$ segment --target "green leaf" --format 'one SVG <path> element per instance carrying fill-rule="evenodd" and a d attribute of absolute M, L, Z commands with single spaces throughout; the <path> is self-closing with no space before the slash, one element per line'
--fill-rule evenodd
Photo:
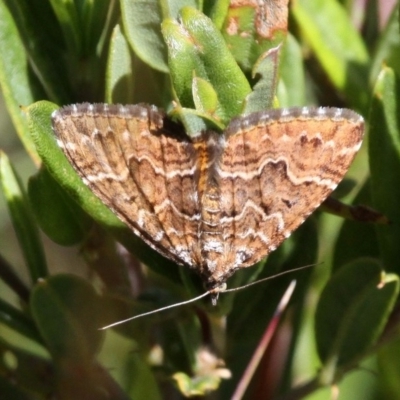
<path fill-rule="evenodd" d="M 223 121 L 228 121 L 233 117 L 241 113 L 243 99 L 250 93 L 251 89 L 247 80 L 236 63 L 224 41 L 223 37 L 215 28 L 210 20 L 198 11 L 185 6 L 181 11 L 181 20 L 184 28 L 190 36 L 195 44 L 198 57 L 201 59 L 202 67 L 198 74 L 196 68 L 196 75 L 209 81 L 214 88 L 218 96 L 222 109 L 221 113 Z M 205 70 L 205 77 L 200 73 Z"/>
<path fill-rule="evenodd" d="M 39 235 L 39 231 L 32 213 L 29 202 L 20 179 L 16 174 L 6 155 L 0 151 L 0 179 L 3 192 L 7 202 L 8 207 L 13 224 L 25 261 L 30 273 L 31 281 L 35 282 L 39 279 L 48 275 L 47 266 L 43 246 Z"/>
<path fill-rule="evenodd" d="M 0 298 L 0 319 L 3 324 L 11 328 L 16 331 L 20 334 L 37 342 L 38 343 L 43 344 L 43 341 L 34 324 L 31 318 L 28 317 L 19 310 L 5 301 Z"/>
<path fill-rule="evenodd" d="M 50 0 L 49 2 L 57 18 L 61 28 L 63 32 L 64 39 L 70 52 L 78 55 L 82 54 L 83 34 L 81 28 L 79 12 L 73 0 Z"/>
<path fill-rule="evenodd" d="M 230 0 L 204 0 L 203 3 L 203 10 L 204 14 L 208 16 L 212 20 L 214 25 L 219 29 L 221 29 L 224 22 L 226 18 L 230 3 Z"/>
<path fill-rule="evenodd" d="M 305 74 L 303 62 L 303 57 L 301 49 L 295 38 L 289 33 L 286 41 L 282 48 L 279 66 L 279 74 L 280 78 L 278 86 L 277 95 L 280 107 L 289 107 L 300 106 L 306 104 L 306 95 Z"/>
<path fill-rule="evenodd" d="M 9 287 L 18 297 L 22 305 L 23 304 L 27 304 L 29 300 L 30 293 L 30 289 L 28 287 L 19 276 L 16 270 L 16 268 L 9 264 L 5 258 L 0 254 L 0 275 L 3 283 Z"/>
<path fill-rule="evenodd" d="M 369 157 L 371 176 L 371 190 L 372 206 L 388 217 L 390 221 L 400 221 L 400 190 L 399 186 L 400 178 L 400 138 L 399 133 L 400 129 L 399 118 L 400 105 L 398 99 L 400 98 L 399 85 L 392 69 L 384 67 L 378 77 L 374 90 L 369 118 Z M 392 223 L 386 226 L 376 226 L 379 245 L 385 268 L 395 271 L 400 273 L 400 267 L 398 261 L 400 257 L 400 250 L 397 239 L 400 235 L 400 227 L 398 223 Z"/>
<path fill-rule="evenodd" d="M 129 370 L 123 372 L 126 378 L 129 394 L 131 399 L 141 399 L 162 400 L 163 398 L 160 392 L 160 389 L 153 370 L 146 360 L 136 352 L 132 352 L 129 358 L 130 361 L 129 366 Z M 128 376 L 125 372 L 132 372 L 133 376 Z"/>
<path fill-rule="evenodd" d="M 165 19 L 162 24 L 162 31 L 168 50 L 168 62 L 170 70 L 171 78 L 177 99 L 182 107 L 189 108 L 194 108 L 194 100 L 192 96 L 192 81 L 194 77 L 206 77 L 206 72 L 202 64 L 201 59 L 193 42 L 183 26 L 176 21 L 171 19 Z"/>
<path fill-rule="evenodd" d="M 25 104 L 29 104 L 34 101 L 35 95 L 39 86 L 38 82 L 31 78 L 29 70 L 28 58 L 17 27 L 13 18 L 4 1 L 0 2 L 0 55 L 0 84 L 7 107 L 15 128 L 21 140 L 29 154 L 37 164 L 39 159 L 33 143 L 29 135 L 26 120 L 23 116 L 19 106 Z"/>
<path fill-rule="evenodd" d="M 218 96 L 219 104 L 217 108 L 218 118 L 223 124 L 228 123 L 232 117 L 241 114 L 243 100 L 251 91 L 248 81 L 236 63 L 219 32 L 213 25 L 210 19 L 194 9 L 186 7 L 181 10 L 181 18 L 179 26 L 176 22 L 168 20 L 163 24 L 163 32 L 168 49 L 169 63 L 171 70 L 171 77 L 179 100 L 184 107 L 192 107 L 193 102 L 191 89 L 193 76 L 201 78 L 209 82 Z"/>
<path fill-rule="evenodd" d="M 340 373 L 340 369 L 358 362 L 375 342 L 383 330 L 398 294 L 399 290 L 399 281 L 397 275 L 382 275 L 381 269 L 378 262 L 370 259 L 361 259 L 341 268 L 330 280 L 322 293 L 317 307 L 315 327 L 318 353 L 324 365 L 321 375 L 322 381 L 326 384 L 332 384 Z"/>
<path fill-rule="evenodd" d="M 112 34 L 108 56 L 106 76 L 106 91 L 105 98 L 107 103 L 113 103 L 132 104 L 134 96 L 134 88 L 135 84 L 134 77 L 134 71 L 132 55 L 128 42 L 122 33 L 120 25 L 119 24 L 115 26 Z"/>
<path fill-rule="evenodd" d="M 185 318 L 175 318 L 169 321 L 165 321 L 162 327 L 166 338 L 168 338 L 167 344 L 164 349 L 165 354 L 168 359 L 175 370 L 194 371 L 196 361 L 195 358 L 195 354 L 201 345 L 202 338 L 198 328 L 198 324 L 199 322 L 196 316 L 189 309 L 185 310 L 184 309 L 177 311 L 186 314 Z"/>
<path fill-rule="evenodd" d="M 352 24 L 343 6 L 336 0 L 298 0 L 293 3 L 292 12 L 301 32 L 335 87 L 345 95 L 348 102 L 354 107 L 365 110 L 368 103 L 368 93 L 365 89 L 368 75 L 368 65 L 369 59 L 367 51 L 361 37 Z"/>
<path fill-rule="evenodd" d="M 283 1 L 263 2 L 247 1 L 249 2 L 241 2 L 231 3 L 222 28 L 222 33 L 225 40 L 235 59 L 242 69 L 247 72 L 253 70 L 255 64 L 260 57 L 270 49 L 274 48 L 283 43 L 287 30 L 287 21 L 288 13 L 287 2 Z"/>
<path fill-rule="evenodd" d="M 214 120 L 210 114 L 206 114 L 191 108 L 183 108 L 178 105 L 168 114 L 171 118 L 179 120 L 183 124 L 186 134 L 192 137 L 196 137 L 203 131 L 207 130 L 222 131 L 225 127 L 224 125 L 215 119 Z"/>
<path fill-rule="evenodd" d="M 160 2 L 162 10 L 163 18 L 170 18 L 177 19 L 182 8 L 185 7 L 190 7 L 201 11 L 203 6 L 204 0 L 161 0 Z"/>
<path fill-rule="evenodd" d="M 66 246 L 80 243 L 88 232 L 92 224 L 92 220 L 88 217 L 76 203 L 70 199 L 46 169 L 42 168 L 38 173 L 30 178 L 28 186 L 28 192 L 31 206 L 42 229 L 54 242 Z"/>
<path fill-rule="evenodd" d="M 400 339 L 396 333 L 396 338 L 392 341 L 386 344 L 378 353 L 377 362 L 380 373 L 380 381 L 383 392 L 382 396 L 387 399 L 395 399 L 400 391 L 400 372 L 398 366 L 398 362 L 400 358 Z"/>
<path fill-rule="evenodd" d="M 68 48 L 69 54 L 73 54 L 76 58 L 80 58 L 94 54 L 100 50 L 98 47 L 101 42 L 101 36 L 108 27 L 107 24 L 113 11 L 112 8 L 115 7 L 115 3 L 108 0 L 103 0 L 76 2 L 72 0 L 49 0 L 63 32 L 63 36 Z"/>
<path fill-rule="evenodd" d="M 363 257 L 379 258 L 379 247 L 377 241 L 375 226 L 373 224 L 356 222 L 351 220 L 345 220 L 341 228 L 335 245 L 333 262 L 332 263 L 334 270 L 337 270 L 354 259 L 362 256 Z M 352 204 L 371 204 L 371 192 L 370 181 L 367 181 L 362 188 L 354 200 Z"/>
<path fill-rule="evenodd" d="M 85 54 L 96 54 L 99 50 L 99 44 L 103 44 L 104 40 L 109 34 L 108 30 L 111 30 L 113 26 L 113 21 L 112 16 L 114 12 L 118 7 L 117 2 L 113 2 L 109 0 L 98 0 L 94 1 L 74 2 L 77 4 L 80 15 L 81 30 L 83 33 L 83 40 L 81 39 L 85 47 L 84 50 Z"/>
<path fill-rule="evenodd" d="M 134 104 L 143 102 L 151 104 L 164 104 L 170 101 L 171 96 L 170 91 L 170 83 L 169 78 L 166 74 L 156 71 L 146 64 L 133 53 L 125 36 L 120 25 L 121 24 L 117 24 L 114 29 L 110 40 L 106 72 L 106 79 L 105 98 L 108 103 Z M 140 76 L 140 80 L 135 78 Z"/>
<path fill-rule="evenodd" d="M 166 62 L 166 48 L 161 34 L 160 27 L 163 18 L 159 1 L 155 0 L 139 1 L 141 0 L 121 0 L 120 3 L 124 28 L 128 41 L 135 52 L 141 59 L 152 67 L 162 72 L 168 72 L 169 69 Z"/>
<path fill-rule="evenodd" d="M 105 332 L 98 331 L 103 324 L 101 303 L 92 286 L 82 279 L 75 276 L 59 274 L 40 281 L 32 292 L 30 305 L 32 314 L 39 330 L 48 348 L 55 360 L 80 360 L 84 362 L 91 361 L 98 350 Z"/>
<path fill-rule="evenodd" d="M 60 76 L 67 76 L 65 63 L 62 56 L 63 47 L 54 35 L 54 31 L 48 31 L 49 25 L 42 26 L 39 22 L 43 11 L 31 2 L 13 1 L 6 1 L 18 30 L 13 39 L 19 37 L 24 45 L 25 51 L 38 79 L 46 93 L 47 97 L 58 103 L 64 104 L 68 102 L 71 97 L 71 90 L 68 80 L 60 80 Z M 26 88 L 31 86 L 28 80 Z M 24 106 L 28 103 L 22 103 Z M 53 25 L 54 21 L 49 24 Z M 20 64 L 22 60 L 18 60 Z M 41 98 L 45 97 L 42 94 Z"/>
<path fill-rule="evenodd" d="M 194 77 L 192 86 L 194 103 L 195 103 L 196 110 L 207 115 L 212 115 L 216 113 L 218 105 L 218 100 L 217 95 L 212 86 L 209 82 L 203 79 Z"/>
<path fill-rule="evenodd" d="M 399 32 L 400 28 L 399 19 L 399 9 L 398 4 L 393 10 L 392 14 L 384 29 L 383 33 L 381 34 L 375 51 L 374 52 L 374 57 L 372 61 L 370 76 L 370 81 L 373 85 L 378 78 L 378 76 L 381 71 L 383 64 L 393 69 L 397 75 L 400 75 L 400 36 Z"/>
<path fill-rule="evenodd" d="M 51 4 L 61 27 L 66 47 L 63 41 L 55 46 L 63 49 L 62 59 L 67 61 L 63 64 L 68 67 L 68 71 L 60 70 L 59 77 L 60 82 L 69 82 L 73 92 L 74 101 L 78 99 L 86 101 L 98 101 L 104 97 L 104 78 L 106 53 L 108 49 L 109 38 L 111 31 L 119 17 L 119 9 L 116 1 L 105 0 L 87 1 L 51 0 Z M 56 98 L 55 102 L 62 104 L 70 103 L 72 100 L 59 102 Z"/>
<path fill-rule="evenodd" d="M 278 63 L 280 47 L 276 47 L 263 54 L 253 67 L 252 75 L 253 79 L 258 76 L 259 79 L 253 88 L 253 91 L 247 96 L 243 113 L 248 114 L 254 112 L 263 111 L 272 108 L 278 79 Z"/>

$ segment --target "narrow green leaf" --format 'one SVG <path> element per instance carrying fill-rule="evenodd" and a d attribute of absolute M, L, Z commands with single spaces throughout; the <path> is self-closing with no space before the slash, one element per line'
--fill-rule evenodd
<path fill-rule="evenodd" d="M 101 50 L 98 47 L 101 42 L 101 36 L 108 27 L 108 23 L 112 13 L 111 7 L 115 7 L 115 3 L 108 0 L 103 0 L 76 2 L 72 0 L 50 0 L 50 3 L 62 29 L 64 39 L 67 44 L 69 54 L 73 55 L 77 58 L 87 57 Z"/>
<path fill-rule="evenodd" d="M 18 309 L 1 299 L 0 300 L 0 317 L 1 323 L 11 328 L 19 333 L 24 336 L 37 342 L 38 343 L 43 344 L 43 341 L 34 324 L 31 318 L 29 318 Z"/>
<path fill-rule="evenodd" d="M 105 98 L 108 103 L 134 104 L 143 102 L 158 105 L 164 105 L 170 102 L 171 96 L 170 80 L 168 75 L 154 70 L 149 65 L 145 63 L 133 53 L 120 24 L 116 24 L 111 37 L 109 46 L 106 73 Z"/>
<path fill-rule="evenodd" d="M 204 6 L 203 10 L 204 14 L 208 16 L 212 20 L 214 25 L 219 29 L 221 29 L 226 18 L 230 3 L 230 0 L 203 0 Z"/>
<path fill-rule="evenodd" d="M 335 375 L 340 377 L 340 367 L 345 367 L 357 362 L 363 357 L 382 332 L 398 294 L 399 288 L 399 279 L 394 275 L 382 275 L 381 269 L 378 262 L 370 259 L 361 259 L 340 269 L 330 280 L 322 293 L 316 312 L 316 337 L 318 352 L 324 364 L 322 378 L 327 385 L 335 381 Z"/>
<path fill-rule="evenodd" d="M 64 246 L 73 245 L 81 242 L 90 229 L 92 221 L 75 202 L 70 199 L 46 169 L 42 168 L 38 173 L 30 178 L 28 186 L 28 193 L 31 206 L 42 229 L 54 242 Z"/>
<path fill-rule="evenodd" d="M 94 1 L 85 1 L 81 3 L 80 15 L 81 15 L 80 21 L 82 25 L 81 29 L 84 34 L 84 39 L 83 41 L 85 54 L 95 54 L 100 51 L 99 46 L 104 40 L 104 35 L 107 35 L 108 31 L 112 29 L 112 25 L 109 23 L 113 22 L 111 17 L 115 8 L 118 6 L 116 1 L 104 0 L 98 0 Z"/>
<path fill-rule="evenodd" d="M 197 10 L 201 11 L 203 6 L 204 0 L 160 0 L 160 3 L 162 11 L 163 19 L 168 18 L 177 19 L 182 8 L 186 6 L 197 9 Z"/>
<path fill-rule="evenodd" d="M 0 277 L 3 283 L 9 287 L 19 298 L 22 304 L 27 304 L 29 300 L 30 290 L 27 286 L 22 280 L 17 273 L 16 268 L 9 264 L 5 258 L 0 254 Z"/>
<path fill-rule="evenodd" d="M 400 221 L 400 189 L 399 185 L 400 179 L 400 126 L 399 122 L 400 106 L 398 99 L 400 99 L 399 85 L 392 69 L 384 67 L 378 77 L 374 90 L 369 118 L 369 157 L 371 176 L 371 190 L 372 206 L 388 217 L 390 221 Z M 376 226 L 381 254 L 385 267 L 393 271 L 400 272 L 400 267 L 398 261 L 400 257 L 400 250 L 397 239 L 400 235 L 400 226 L 397 222 L 386 226 Z"/>
<path fill-rule="evenodd" d="M 206 72 L 201 62 L 201 59 L 192 40 L 183 26 L 176 21 L 171 19 L 166 19 L 162 24 L 162 31 L 168 50 L 168 62 L 172 81 L 175 93 L 181 107 L 190 108 L 194 108 L 194 100 L 192 96 L 192 81 L 194 76 L 201 77 L 206 76 Z"/>
<path fill-rule="evenodd" d="M 20 179 L 16 174 L 6 155 L 0 151 L 0 179 L 3 191 L 8 207 L 13 225 L 18 238 L 25 261 L 30 273 L 31 281 L 35 282 L 39 279 L 48 275 L 47 266 L 43 247 L 37 226 L 31 210 L 29 202 Z"/>
<path fill-rule="evenodd" d="M 195 75 L 210 82 L 218 96 L 220 104 L 220 116 L 221 122 L 226 123 L 233 117 L 241 113 L 243 100 L 251 91 L 248 81 L 238 66 L 226 45 L 222 36 L 212 23 L 211 20 L 196 10 L 186 7 L 181 10 L 181 23 L 183 28 L 187 33 L 192 43 L 193 49 L 196 53 L 196 64 Z M 197 65 L 197 60 L 201 61 Z"/>
<path fill-rule="evenodd" d="M 186 134 L 192 137 L 196 137 L 198 135 L 203 131 L 208 130 L 222 131 L 225 127 L 225 126 L 215 119 L 210 116 L 210 114 L 206 114 L 196 110 L 189 108 L 183 108 L 178 106 L 171 111 L 169 115 L 172 118 L 178 119 L 183 125 L 185 129 Z"/>
<path fill-rule="evenodd" d="M 235 59 L 244 71 L 248 72 L 252 70 L 254 65 L 260 57 L 270 49 L 278 46 L 284 42 L 287 30 L 288 5 L 286 1 L 271 1 L 267 2 L 263 1 L 258 2 L 250 1 L 231 3 L 221 30 L 225 40 Z"/>
<path fill-rule="evenodd" d="M 46 93 L 46 97 L 58 103 L 67 104 L 71 96 L 71 91 L 69 85 L 69 81 L 65 79 L 60 79 L 60 76 L 67 76 L 66 69 L 66 65 L 63 61 L 62 53 L 63 49 L 62 43 L 46 31 L 47 25 L 43 26 L 37 23 L 42 19 L 39 14 L 41 11 L 35 7 L 30 2 L 14 1 L 7 1 L 7 3 L 18 30 L 16 37 L 20 37 L 24 45 L 25 51 L 36 75 Z M 29 80 L 26 87 L 30 86 Z M 42 94 L 41 98 L 45 97 Z"/>
<path fill-rule="evenodd" d="M 16 130 L 21 140 L 29 154 L 37 164 L 39 161 L 39 157 L 36 152 L 34 145 L 29 135 L 26 120 L 23 116 L 19 107 L 21 105 L 26 105 L 32 103 L 35 98 L 35 81 L 30 78 L 28 60 L 23 43 L 12 15 L 3 1 L 0 4 L 0 55 L 0 83 L 6 104 Z M 37 88 L 39 86 L 36 81 Z"/>
<path fill-rule="evenodd" d="M 400 75 L 400 41 L 399 6 L 397 5 L 393 10 L 392 14 L 384 29 L 383 33 L 379 36 L 379 40 L 373 57 L 370 75 L 370 82 L 374 85 L 382 68 L 383 64 L 393 69 L 397 75 Z"/>
<path fill-rule="evenodd" d="M 211 84 L 207 81 L 203 79 L 194 77 L 193 82 L 192 88 L 193 92 L 193 97 L 196 109 L 201 113 L 207 114 L 212 116 L 217 112 L 218 102 L 217 94 L 215 92 Z"/>
<path fill-rule="evenodd" d="M 134 88 L 135 84 L 134 79 L 132 53 L 128 43 L 121 30 L 121 26 L 119 24 L 115 26 L 112 34 L 108 56 L 106 76 L 106 91 L 105 98 L 107 103 L 113 103 L 132 104 L 134 96 Z"/>
<path fill-rule="evenodd" d="M 162 37 L 160 28 L 162 20 L 161 10 L 159 1 L 155 0 L 149 0 L 145 1 L 137 0 L 120 0 L 123 24 L 127 38 L 134 51 L 141 59 L 152 67 L 162 72 L 168 72 L 168 67 L 166 61 L 166 48 Z"/>
<path fill-rule="evenodd" d="M 186 318 L 176 318 L 163 324 L 163 330 L 169 339 L 168 346 L 164 349 L 165 353 L 175 370 L 193 371 L 195 367 L 195 353 L 201 345 L 201 336 L 198 329 L 198 320 L 194 315 L 186 310 L 180 310 L 180 312 L 187 313 Z"/>
<path fill-rule="evenodd" d="M 280 107 L 288 107 L 301 106 L 306 104 L 306 95 L 305 76 L 302 51 L 296 39 L 289 32 L 285 43 L 282 47 L 279 66 L 279 74 L 280 78 L 278 86 L 277 95 Z"/>
<path fill-rule="evenodd" d="M 250 114 L 248 113 L 263 111 L 272 108 L 278 79 L 278 64 L 280 47 L 271 49 L 261 56 L 257 61 L 253 68 L 252 75 L 253 79 L 258 77 L 259 79 L 253 88 L 253 91 L 247 96 L 243 114 Z"/>
<path fill-rule="evenodd" d="M 369 59 L 367 51 L 361 37 L 352 24 L 343 6 L 336 0 L 298 0 L 293 3 L 292 12 L 302 34 L 313 51 L 335 87 L 345 95 L 349 103 L 362 110 L 366 110 L 368 103 L 368 93 L 365 89 L 368 81 L 368 65 Z"/>
<path fill-rule="evenodd" d="M 156 375 L 151 367 L 148 363 L 148 361 L 143 359 L 144 357 L 133 351 L 129 358 L 130 361 L 129 370 L 124 372 L 126 377 L 128 389 L 127 390 L 131 399 L 142 399 L 161 400 L 166 397 L 162 397 L 158 383 L 156 379 Z M 126 375 L 126 372 L 132 372 L 132 376 Z"/>
<path fill-rule="evenodd" d="M 92 287 L 85 281 L 75 276 L 59 274 L 39 282 L 34 289 L 31 296 L 31 311 L 43 338 L 53 357 L 58 361 L 70 359 L 74 360 L 91 361 L 99 349 L 104 333 L 98 330 L 103 324 L 102 315 L 99 298 Z"/>
<path fill-rule="evenodd" d="M 82 53 L 83 35 L 80 24 L 78 12 L 77 8 L 73 0 L 49 0 L 49 1 L 62 29 L 64 38 L 71 53 L 80 54 Z"/>
<path fill-rule="evenodd" d="M 380 386 L 383 390 L 382 395 L 385 399 L 396 399 L 396 398 L 400 392 L 400 372 L 398 367 L 398 363 L 400 358 L 400 339 L 398 335 L 395 339 L 388 343 L 380 349 L 377 355 L 377 362 L 379 370 Z"/>
<path fill-rule="evenodd" d="M 335 271 L 336 270 L 358 257 L 364 257 L 379 258 L 379 248 L 374 224 L 357 222 L 350 220 L 345 220 L 340 230 L 334 250 L 334 256 L 332 264 Z M 371 192 L 370 181 L 367 181 L 363 186 L 353 202 L 353 204 L 371 204 Z"/>

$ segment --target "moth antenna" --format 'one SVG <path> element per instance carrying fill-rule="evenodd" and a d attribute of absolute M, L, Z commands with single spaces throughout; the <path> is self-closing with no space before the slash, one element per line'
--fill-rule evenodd
<path fill-rule="evenodd" d="M 241 290 L 257 284 L 259 284 L 268 280 L 269 280 L 294 272 L 308 268 L 318 265 L 322 264 L 323 263 L 320 263 L 316 264 L 311 264 L 286 271 L 281 272 L 276 274 L 250 283 L 245 285 L 234 288 L 228 289 L 220 292 L 222 293 L 233 292 Z"/>
<path fill-rule="evenodd" d="M 105 330 L 116 326 L 130 321 L 136 319 L 156 313 L 160 312 L 177 307 L 189 304 L 199 300 L 204 297 L 205 297 L 211 293 L 207 290 L 206 292 L 194 298 L 181 302 L 170 305 L 157 309 L 137 315 L 126 319 L 122 320 L 116 322 L 103 327 L 99 328 L 99 330 Z"/>
<path fill-rule="evenodd" d="M 174 308 L 192 303 L 197 301 L 209 295 L 214 296 L 212 297 L 213 305 L 216 305 L 216 300 L 220 293 L 225 293 L 238 291 L 274 278 L 276 278 L 289 273 L 301 270 L 315 266 L 320 264 L 311 264 L 304 266 L 300 267 L 290 270 L 279 273 L 269 277 L 264 278 L 248 284 L 234 288 L 226 289 L 226 285 L 222 287 L 217 291 L 208 291 L 194 298 L 188 300 L 163 307 L 144 313 L 122 320 L 116 322 L 103 327 L 99 328 L 99 330 L 105 330 L 127 322 L 146 316 Z"/>

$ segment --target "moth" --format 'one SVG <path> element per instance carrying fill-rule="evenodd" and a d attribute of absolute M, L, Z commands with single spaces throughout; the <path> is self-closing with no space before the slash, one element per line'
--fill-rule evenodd
<path fill-rule="evenodd" d="M 63 107 L 52 114 L 52 124 L 59 145 L 78 174 L 95 195 L 152 248 L 178 264 L 190 267 L 200 275 L 207 289 L 214 293 L 214 300 L 229 277 L 238 269 L 250 267 L 275 249 L 319 206 L 341 181 L 361 145 L 364 131 L 364 122 L 360 115 L 348 109 L 310 107 L 268 110 L 234 118 L 224 132 L 205 131 L 192 138 L 185 134 L 182 128 L 168 119 L 162 110 L 150 105 L 117 105 L 84 103 Z"/>

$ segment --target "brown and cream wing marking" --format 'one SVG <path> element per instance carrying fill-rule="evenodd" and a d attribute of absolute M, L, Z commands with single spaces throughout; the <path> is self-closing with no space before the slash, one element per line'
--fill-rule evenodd
<path fill-rule="evenodd" d="M 342 179 L 361 145 L 363 133 L 363 119 L 353 111 L 333 108 L 298 108 L 270 110 L 234 119 L 223 134 L 203 132 L 193 140 L 169 128 L 164 114 L 155 107 L 140 105 L 133 106 L 80 104 L 62 108 L 53 114 L 53 126 L 60 146 L 78 173 L 95 194 L 152 247 L 179 264 L 185 264 L 195 268 L 209 288 L 218 288 L 237 269 L 253 265 L 280 245 L 330 193 Z"/>
<path fill-rule="evenodd" d="M 342 179 L 361 145 L 363 134 L 363 119 L 351 110 L 331 108 L 308 108 L 277 109 L 255 114 L 233 120 L 226 131 L 226 141 L 225 148 L 216 170 L 221 196 L 221 224 L 226 248 L 234 249 L 235 269 L 250 266 L 264 257 L 278 246 L 311 214 L 332 191 Z"/>
<path fill-rule="evenodd" d="M 197 158 L 192 142 L 186 137 L 178 137 L 164 128 L 164 114 L 154 107 L 142 105 L 134 105 L 80 104 L 62 108 L 53 114 L 53 127 L 60 146 L 71 163 L 83 180 L 100 199 L 110 208 L 137 234 L 152 247 L 167 257 L 181 264 L 195 265 L 195 261 L 192 257 L 196 254 L 198 221 L 200 217 L 199 202 L 197 191 Z"/>

